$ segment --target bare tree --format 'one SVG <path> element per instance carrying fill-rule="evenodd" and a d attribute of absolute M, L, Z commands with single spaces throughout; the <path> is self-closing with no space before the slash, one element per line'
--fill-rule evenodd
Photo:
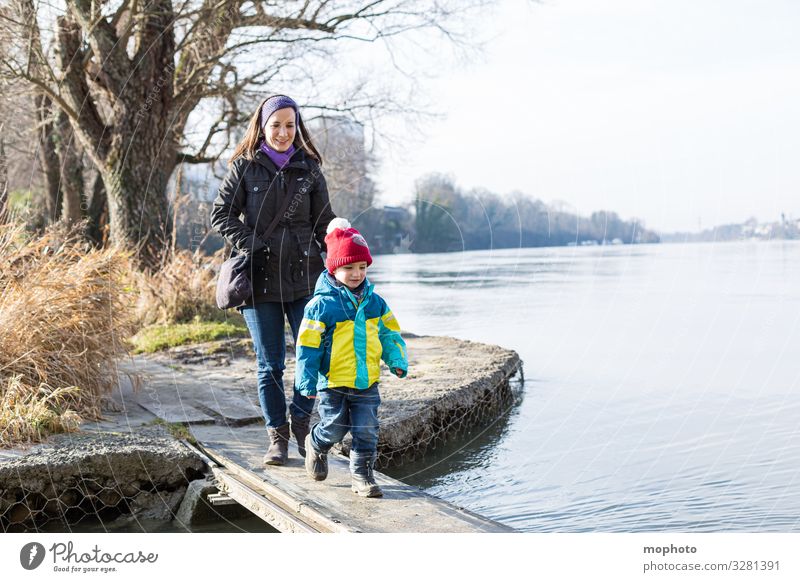
<path fill-rule="evenodd" d="M 460 11 L 483 2 L 454 3 L 432 0 L 266 1 L 228 0 L 65 0 L 65 9 L 31 0 L 11 0 L 11 8 L 2 12 L 2 27 L 13 41 L 12 49 L 0 58 L 3 75 L 25 80 L 67 117 L 81 148 L 98 172 L 107 197 L 112 240 L 135 249 L 144 267 L 156 267 L 164 241 L 171 239 L 167 183 L 178 162 L 198 163 L 215 160 L 229 144 L 233 132 L 250 111 L 240 111 L 240 100 L 254 90 L 286 83 L 299 75 L 329 75 L 328 71 L 298 71 L 298 62 L 309 55 L 332 51 L 333 43 L 346 39 L 380 43 L 413 30 L 432 29 L 443 33 L 450 42 L 469 44 L 446 27 Z M 312 94 L 305 105 L 352 114 L 405 106 L 363 88 L 341 102 L 323 97 L 316 103 Z M 198 110 L 215 112 L 216 120 L 205 120 L 206 136 L 196 136 L 189 117 Z"/>

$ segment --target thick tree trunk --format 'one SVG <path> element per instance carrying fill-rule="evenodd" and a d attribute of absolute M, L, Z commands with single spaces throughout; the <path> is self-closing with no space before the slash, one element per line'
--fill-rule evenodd
<path fill-rule="evenodd" d="M 157 269 L 171 238 L 171 222 L 167 194 L 167 187 L 170 175 L 175 166 L 178 151 L 174 123 L 174 67 L 175 43 L 171 0 L 153 0 L 149 3 L 147 19 L 134 61 L 136 65 L 132 80 L 118 96 L 114 106 L 114 120 L 110 143 L 100 168 L 108 199 L 111 242 L 133 250 L 139 267 L 149 270 Z"/>
<path fill-rule="evenodd" d="M 76 143 L 74 133 L 67 116 L 63 112 L 58 114 L 58 143 L 57 148 L 60 164 L 61 187 L 63 208 L 61 218 L 69 223 L 76 223 L 82 220 L 88 211 L 83 175 L 83 165 L 81 151 L 78 143 Z"/>
<path fill-rule="evenodd" d="M 46 193 L 45 200 L 45 208 L 46 216 L 43 224 L 49 224 L 59 220 L 61 213 L 60 178 L 59 160 L 55 143 L 55 129 L 51 120 L 52 106 L 51 100 L 43 94 L 39 94 L 35 98 L 36 102 L 37 120 L 40 126 L 39 133 L 39 157 L 44 176 Z"/>
<path fill-rule="evenodd" d="M 92 194 L 87 213 L 88 224 L 87 225 L 86 235 L 95 245 L 100 246 L 105 244 L 105 230 L 108 223 L 108 210 L 107 197 L 102 177 L 100 173 L 96 172 L 93 177 L 92 184 Z"/>
<path fill-rule="evenodd" d="M 175 148 L 167 148 L 161 141 L 145 137 L 132 143 L 133 139 L 120 141 L 129 146 L 122 151 L 124 158 L 117 157 L 114 152 L 108 157 L 116 162 L 102 172 L 103 180 L 108 199 L 109 219 L 112 242 L 134 251 L 140 267 L 147 269 L 156 269 L 171 238 L 171 222 L 166 192 L 170 173 L 174 167 L 176 152 Z"/>

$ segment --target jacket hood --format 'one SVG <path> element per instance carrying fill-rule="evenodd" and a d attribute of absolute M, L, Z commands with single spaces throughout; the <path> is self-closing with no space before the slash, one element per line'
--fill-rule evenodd
<path fill-rule="evenodd" d="M 355 300 L 353 293 L 344 285 L 337 285 L 333 276 L 329 274 L 327 270 L 324 270 L 319 277 L 315 286 L 314 295 L 325 296 Z M 364 292 L 361 300 L 368 298 L 372 293 L 374 286 L 366 277 L 364 284 Z"/>

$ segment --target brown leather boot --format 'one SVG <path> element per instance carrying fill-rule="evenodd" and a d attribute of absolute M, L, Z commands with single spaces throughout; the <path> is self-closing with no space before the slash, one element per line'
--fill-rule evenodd
<path fill-rule="evenodd" d="M 292 414 L 290 415 L 291 421 L 291 431 L 294 436 L 297 443 L 299 453 L 303 458 L 306 455 L 305 440 L 309 432 L 310 416 L 300 417 Z"/>
<path fill-rule="evenodd" d="M 306 438 L 305 446 L 307 453 L 305 460 L 305 468 L 308 476 L 317 481 L 321 481 L 326 479 L 328 474 L 328 467 L 327 454 L 323 453 L 317 452 L 312 442 L 310 433 Z"/>
<path fill-rule="evenodd" d="M 268 433 L 270 441 L 270 445 L 268 450 L 264 457 L 263 462 L 266 465 L 283 465 L 287 462 L 288 458 L 289 425 L 288 423 L 276 428 L 268 428 Z"/>

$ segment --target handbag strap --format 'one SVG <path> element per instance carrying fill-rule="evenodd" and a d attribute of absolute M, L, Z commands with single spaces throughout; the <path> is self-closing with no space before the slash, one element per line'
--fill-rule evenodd
<path fill-rule="evenodd" d="M 287 192 L 284 200 L 279 211 L 276 214 L 269 226 L 261 233 L 255 233 L 262 241 L 262 242 L 270 236 L 283 216 L 290 203 L 291 199 Z M 279 170 L 272 182 L 274 182 L 283 170 Z M 267 191 L 269 193 L 269 187 Z"/>

